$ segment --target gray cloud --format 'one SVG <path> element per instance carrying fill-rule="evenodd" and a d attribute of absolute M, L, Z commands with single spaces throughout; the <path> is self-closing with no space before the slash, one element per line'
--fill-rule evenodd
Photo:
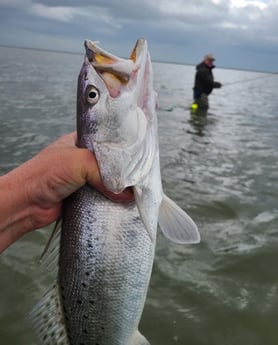
<path fill-rule="evenodd" d="M 278 52 L 278 29 L 276 23 L 278 12 L 278 0 L 267 1 L 237 0 L 140 0 L 101 0 L 61 1 L 43 0 L 39 1 L 23 0 L 0 0 L 0 44 L 20 45 L 33 43 L 32 47 L 39 48 L 83 51 L 83 39 L 88 38 L 101 41 L 107 49 L 121 55 L 129 51 L 137 38 L 144 36 L 149 42 L 153 58 L 157 60 L 185 63 L 196 63 L 208 51 L 213 51 L 217 58 L 217 62 L 224 67 L 254 68 L 277 71 L 276 63 L 274 57 Z"/>

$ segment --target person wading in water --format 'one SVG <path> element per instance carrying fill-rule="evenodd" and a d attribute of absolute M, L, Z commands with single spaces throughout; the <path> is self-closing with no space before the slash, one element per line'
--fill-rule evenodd
<path fill-rule="evenodd" d="M 214 65 L 215 58 L 212 54 L 208 54 L 204 57 L 203 61 L 196 66 L 195 83 L 194 82 L 193 93 L 194 103 L 191 105 L 193 110 L 193 104 L 196 109 L 202 110 L 206 113 L 209 107 L 208 96 L 214 88 L 221 88 L 222 84 L 219 82 L 214 81 L 212 70 L 215 66 Z"/>

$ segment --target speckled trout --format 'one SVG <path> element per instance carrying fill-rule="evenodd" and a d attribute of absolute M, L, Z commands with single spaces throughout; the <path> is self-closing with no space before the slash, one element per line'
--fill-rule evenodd
<path fill-rule="evenodd" d="M 44 263 L 56 276 L 56 281 L 51 289 L 33 309 L 29 317 L 38 339 L 38 345 L 144 345 L 150 344 L 138 330 L 138 326 L 145 302 L 153 264 L 158 224 L 164 235 L 169 239 L 177 243 L 197 243 L 200 239 L 196 225 L 188 215 L 163 193 L 160 172 L 156 109 L 157 96 L 154 90 L 152 67 L 147 42 L 140 38 L 133 49 L 129 59 L 119 58 L 103 50 L 94 42 L 85 40 L 86 55 L 78 78 L 77 103 L 77 126 L 78 146 L 88 149 L 94 153 L 97 159 L 104 184 L 109 191 L 119 193 L 127 187 L 132 187 L 134 191 L 135 201 L 127 204 L 113 202 L 87 184 L 65 200 L 61 222 L 55 229 L 44 255 Z M 56 259 L 58 269 L 54 270 Z"/>

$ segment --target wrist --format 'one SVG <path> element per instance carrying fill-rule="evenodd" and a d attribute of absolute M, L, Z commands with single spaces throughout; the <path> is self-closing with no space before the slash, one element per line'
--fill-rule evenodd
<path fill-rule="evenodd" d="M 26 196 L 26 183 L 20 179 L 15 170 L 3 176 L 0 176 L 0 238 L 0 252 L 6 248 L 10 244 L 20 237 L 28 231 L 28 223 L 30 223 L 30 210 Z"/>

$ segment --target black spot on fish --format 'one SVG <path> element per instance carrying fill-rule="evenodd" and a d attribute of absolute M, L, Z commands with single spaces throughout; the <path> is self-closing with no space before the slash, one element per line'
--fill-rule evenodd
<path fill-rule="evenodd" d="M 81 300 L 77 300 L 77 303 L 81 305 L 82 303 L 82 301 Z"/>
<path fill-rule="evenodd" d="M 82 285 L 85 289 L 86 285 L 83 281 Z"/>
<path fill-rule="evenodd" d="M 87 329 L 84 329 L 83 332 L 84 334 L 88 334 L 88 333 Z"/>
<path fill-rule="evenodd" d="M 88 316 L 87 315 L 83 315 L 84 320 L 85 319 L 88 319 Z"/>
<path fill-rule="evenodd" d="M 89 300 L 89 303 L 93 305 L 95 302 L 93 300 Z"/>

